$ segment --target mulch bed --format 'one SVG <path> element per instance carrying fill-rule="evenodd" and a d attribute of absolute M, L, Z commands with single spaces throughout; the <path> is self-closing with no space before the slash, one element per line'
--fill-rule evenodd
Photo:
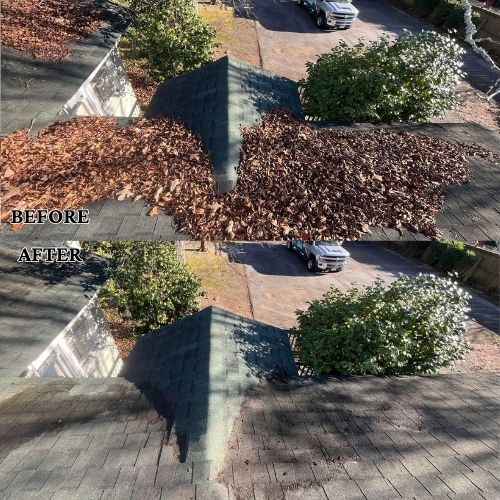
<path fill-rule="evenodd" d="M 136 97 L 142 110 L 146 109 L 150 103 L 155 93 L 158 88 L 158 84 L 152 80 L 147 71 L 147 70 L 142 62 L 137 60 L 122 57 L 122 62 Z"/>
<path fill-rule="evenodd" d="M 134 320 L 126 317 L 117 310 L 101 302 L 102 309 L 108 326 L 117 348 L 120 356 L 123 360 L 127 359 L 141 335 L 139 325 Z"/>
<path fill-rule="evenodd" d="M 119 45 L 119 50 L 123 65 L 140 106 L 143 110 L 147 108 L 151 100 L 159 85 L 151 77 L 148 72 L 148 64 L 146 59 L 138 59 L 130 43 L 126 37 L 121 37 Z"/>
<path fill-rule="evenodd" d="M 334 238 L 357 239 L 369 232 L 369 226 L 383 226 L 420 232 L 429 237 L 439 237 L 433 216 L 442 206 L 445 188 L 451 184 L 467 182 L 467 155 L 491 156 L 489 152 L 477 146 L 457 145 L 422 135 L 381 130 L 364 133 L 316 128 L 295 117 L 289 110 L 280 109 L 266 115 L 260 125 L 244 130 L 238 183 L 230 193 L 216 193 L 210 158 L 203 149 L 200 138 L 182 123 L 170 118 L 138 119 L 120 128 L 114 119 L 98 117 L 75 118 L 63 123 L 54 124 L 32 139 L 25 129 L 2 138 L 0 159 L 3 166 L 3 220 L 7 221 L 12 208 L 76 208 L 93 201 L 129 197 L 146 201 L 151 206 L 150 215 L 156 215 L 160 209 L 175 216 L 182 232 L 199 239 L 275 240 L 293 236 L 308 239 Z"/>
<path fill-rule="evenodd" d="M 0 19 L 2 26 L 2 45 L 31 53 L 37 58 L 58 61 L 67 57 L 70 53 L 69 43 L 85 37 L 97 30 L 102 24 L 106 17 L 106 11 L 92 0 L 3 0 Z"/>

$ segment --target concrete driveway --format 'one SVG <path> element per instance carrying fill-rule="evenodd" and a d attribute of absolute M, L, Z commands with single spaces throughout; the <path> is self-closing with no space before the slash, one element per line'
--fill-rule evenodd
<path fill-rule="evenodd" d="M 250 9 L 256 21 L 258 40 L 263 68 L 292 79 L 298 80 L 306 76 L 306 61 L 314 62 L 321 53 L 327 52 L 343 40 L 349 45 L 355 45 L 361 37 L 367 42 L 376 39 L 383 33 L 393 36 L 401 34 L 403 30 L 418 31 L 425 29 L 436 29 L 432 25 L 410 15 L 398 8 L 388 0 L 354 0 L 353 4 L 360 10 L 359 18 L 350 30 L 322 30 L 316 27 L 313 17 L 304 9 L 298 6 L 296 0 L 247 0 L 251 5 Z M 473 53 L 467 53 L 464 59 L 465 69 L 469 76 L 468 81 L 476 88 L 485 92 L 495 80 L 495 75 L 485 62 Z"/>
<path fill-rule="evenodd" d="M 390 283 L 401 273 L 415 275 L 421 272 L 434 272 L 431 268 L 404 257 L 378 243 L 364 242 L 348 242 L 343 245 L 351 254 L 350 260 L 342 272 L 336 273 L 311 273 L 307 271 L 305 263 L 297 254 L 288 251 L 283 243 L 267 242 L 257 243 L 227 244 L 223 247 L 229 253 L 230 259 L 244 263 L 253 315 L 255 319 L 279 327 L 289 328 L 295 324 L 295 310 L 306 308 L 309 301 L 320 298 L 333 286 L 345 291 L 355 283 L 362 284 L 371 284 L 378 276 Z M 483 327 L 499 334 L 500 309 L 494 304 L 474 293 L 470 304 L 472 318 Z"/>

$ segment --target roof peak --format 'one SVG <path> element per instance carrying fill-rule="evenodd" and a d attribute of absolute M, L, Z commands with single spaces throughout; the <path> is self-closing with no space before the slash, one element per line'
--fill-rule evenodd
<path fill-rule="evenodd" d="M 166 81 L 160 85 L 145 113 L 145 117 L 168 116 L 180 119 L 200 135 L 204 146 L 212 154 L 217 189 L 222 192 L 231 190 L 235 185 L 237 178 L 236 168 L 239 162 L 242 143 L 242 134 L 241 127 L 252 127 L 260 122 L 264 114 L 280 107 L 289 107 L 299 116 L 303 115 L 297 83 L 292 80 L 269 72 L 229 55 L 226 55 L 218 60 L 205 64 L 199 68 Z"/>

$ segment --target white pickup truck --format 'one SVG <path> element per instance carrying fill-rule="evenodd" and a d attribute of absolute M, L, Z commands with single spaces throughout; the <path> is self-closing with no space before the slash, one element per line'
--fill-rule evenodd
<path fill-rule="evenodd" d="M 307 261 L 307 269 L 312 272 L 321 271 L 338 272 L 342 270 L 347 262 L 350 253 L 341 246 L 341 242 L 334 240 L 315 241 L 293 240 L 287 240 L 287 246 L 288 250 L 297 252 L 303 259 Z"/>
<path fill-rule="evenodd" d="M 299 6 L 307 8 L 315 18 L 317 26 L 321 28 L 325 28 L 330 27 L 334 28 L 349 29 L 354 23 L 359 13 L 358 9 L 352 5 L 351 0 L 297 0 Z"/>

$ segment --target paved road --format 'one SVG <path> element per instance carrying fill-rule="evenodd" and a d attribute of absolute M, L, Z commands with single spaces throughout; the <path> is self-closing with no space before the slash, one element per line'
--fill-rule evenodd
<path fill-rule="evenodd" d="M 318 55 L 328 51 L 342 40 L 353 46 L 362 36 L 367 42 L 376 39 L 383 33 L 393 36 L 401 34 L 403 30 L 418 31 L 425 29 L 436 29 L 432 25 L 408 14 L 395 6 L 388 0 L 353 0 L 360 12 L 358 20 L 350 30 L 321 30 L 315 26 L 314 20 L 307 12 L 296 4 L 296 0 L 251 0 L 253 5 L 253 13 L 257 21 L 257 30 L 263 67 L 268 70 L 296 80 L 306 76 L 305 61 L 315 61 Z M 484 92 L 498 78 L 485 62 L 473 53 L 468 53 L 465 58 L 465 69 L 469 76 L 470 84 Z"/>
<path fill-rule="evenodd" d="M 307 302 L 322 297 L 333 285 L 342 290 L 350 288 L 354 282 L 361 284 L 371 283 L 379 276 L 389 283 L 397 278 L 398 273 L 413 275 L 423 272 L 432 272 L 431 268 L 404 257 L 379 244 L 370 242 L 351 242 L 344 245 L 351 254 L 351 259 L 341 273 L 310 273 L 306 270 L 305 263 L 294 253 L 289 253 L 283 243 L 255 243 L 233 244 L 227 246 L 233 253 L 233 257 L 244 263 L 247 277 L 251 302 L 255 319 L 280 327 L 287 328 L 295 324 L 295 310 L 306 307 Z M 500 308 L 474 293 L 471 302 L 471 316 L 480 324 L 486 328 L 500 334 L 499 324 Z"/>

